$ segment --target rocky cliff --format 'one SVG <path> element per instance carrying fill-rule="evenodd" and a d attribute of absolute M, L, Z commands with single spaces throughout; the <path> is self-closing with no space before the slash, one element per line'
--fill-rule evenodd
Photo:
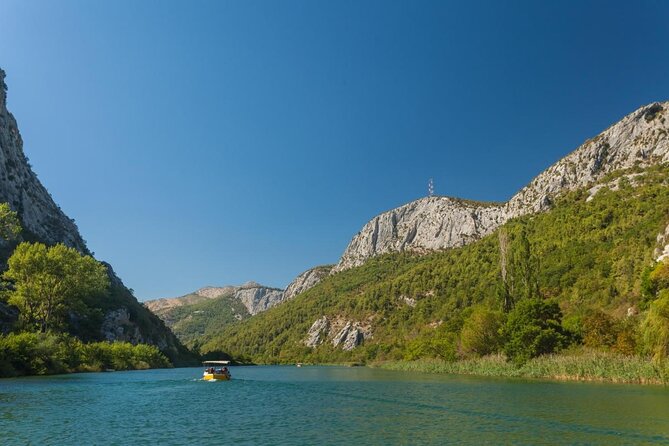
<path fill-rule="evenodd" d="M 56 204 L 46 189 L 37 178 L 31 167 L 23 150 L 23 142 L 15 119 L 6 106 L 7 85 L 5 83 L 5 72 L 0 69 L 0 202 L 7 202 L 19 214 L 23 228 L 31 233 L 38 239 L 50 244 L 61 242 L 82 252 L 88 253 L 85 243 L 72 219 L 68 218 Z"/>
<path fill-rule="evenodd" d="M 17 211 L 23 228 L 21 239 L 51 244 L 62 243 L 75 248 L 83 253 L 90 253 L 73 220 L 66 216 L 58 206 L 32 170 L 23 150 L 23 142 L 15 119 L 7 109 L 7 87 L 5 83 L 5 72 L 0 69 L 0 202 L 7 202 L 13 210 Z M 150 343 L 158 346 L 173 359 L 179 360 L 186 355 L 185 349 L 161 321 L 141 306 L 112 270 L 111 266 L 107 265 L 112 285 L 109 296 L 104 300 L 97 303 L 96 310 L 100 310 L 102 318 L 98 321 L 84 320 L 74 313 L 70 316 L 71 331 L 85 339 L 100 339 Z M 16 317 L 16 310 L 0 303 L 0 332 L 7 331 Z M 0 251 L 0 265 L 4 265 L 14 246 L 4 242 Z"/>
<path fill-rule="evenodd" d="M 321 280 L 329 275 L 332 268 L 331 264 L 326 266 L 318 266 L 308 270 L 300 274 L 288 285 L 284 292 L 284 300 L 288 300 L 318 284 Z"/>
<path fill-rule="evenodd" d="M 360 265 L 370 258 L 380 254 L 405 250 L 419 252 L 462 246 L 489 234 L 509 219 L 530 213 L 543 211 L 550 208 L 552 200 L 560 193 L 582 187 L 599 180 L 610 172 L 639 165 L 643 166 L 669 161 L 669 101 L 644 106 L 624 118 L 584 144 L 537 176 L 506 203 L 496 204 L 480 203 L 445 197 L 425 197 L 381 214 L 366 224 L 358 234 L 353 237 L 338 263 L 333 269 L 333 273 Z"/>

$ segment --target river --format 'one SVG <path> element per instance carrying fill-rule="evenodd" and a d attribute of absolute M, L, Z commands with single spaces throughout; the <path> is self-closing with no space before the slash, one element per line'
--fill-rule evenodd
<path fill-rule="evenodd" d="M 233 380 L 228 382 L 205 382 L 198 380 L 202 369 L 189 368 L 123 372 L 78 374 L 0 380 L 0 445 L 225 445 L 367 445 L 523 444 L 608 445 L 669 444 L 669 387 L 651 386 L 571 383 L 432 375 L 364 368 L 260 366 L 256 367 L 232 367 Z"/>

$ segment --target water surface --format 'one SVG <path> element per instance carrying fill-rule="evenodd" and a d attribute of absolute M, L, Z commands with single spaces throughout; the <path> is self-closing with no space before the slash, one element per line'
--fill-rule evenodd
<path fill-rule="evenodd" d="M 75 445 L 101 444 L 106 445 L 180 445 L 187 444 L 210 445 L 237 444 L 249 445 L 396 444 L 513 444 L 592 445 L 669 444 L 669 389 L 661 386 L 618 385 L 476 378 L 420 374 L 363 368 L 269 366 L 265 367 L 231 367 L 234 380 L 227 382 L 202 382 L 200 368 L 67 375 L 0 380 L 0 445 Z"/>

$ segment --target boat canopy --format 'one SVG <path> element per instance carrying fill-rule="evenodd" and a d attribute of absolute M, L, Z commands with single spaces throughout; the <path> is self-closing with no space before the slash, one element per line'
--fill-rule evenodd
<path fill-rule="evenodd" d="M 203 366 L 207 366 L 209 365 L 213 366 L 216 365 L 229 365 L 230 363 L 230 361 L 224 360 L 215 360 L 213 361 L 203 361 Z"/>

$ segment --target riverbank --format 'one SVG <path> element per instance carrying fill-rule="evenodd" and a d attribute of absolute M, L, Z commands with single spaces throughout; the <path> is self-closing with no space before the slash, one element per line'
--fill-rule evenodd
<path fill-rule="evenodd" d="M 412 361 L 388 361 L 371 364 L 369 366 L 390 370 L 448 374 L 471 375 L 490 377 L 505 377 L 536 378 L 566 381 L 583 381 L 642 384 L 669 384 L 669 359 L 657 364 L 643 357 L 618 355 L 606 352 L 590 351 L 582 351 L 577 353 L 546 355 L 531 360 L 521 366 L 508 362 L 502 354 L 452 362 L 435 359 L 427 359 Z"/>
<path fill-rule="evenodd" d="M 173 367 L 168 358 L 152 345 L 140 344 L 134 345 L 127 342 L 104 342 L 84 343 L 72 336 L 64 334 L 22 332 L 24 333 L 11 333 L 5 336 L 0 335 L 0 378 L 36 375 L 51 375 L 56 374 L 113 370 L 130 370 Z"/>

